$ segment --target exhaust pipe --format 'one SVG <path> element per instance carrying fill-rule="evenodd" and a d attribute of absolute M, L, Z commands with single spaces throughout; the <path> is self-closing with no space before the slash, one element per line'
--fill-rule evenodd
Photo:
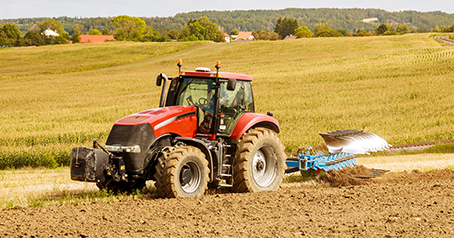
<path fill-rule="evenodd" d="M 158 87 L 161 86 L 162 81 L 164 81 L 164 85 L 162 87 L 161 95 L 160 100 L 159 107 L 163 107 L 165 106 L 165 102 L 167 95 L 168 81 L 168 77 L 164 74 L 162 73 L 158 75 L 156 80 L 156 84 Z"/>

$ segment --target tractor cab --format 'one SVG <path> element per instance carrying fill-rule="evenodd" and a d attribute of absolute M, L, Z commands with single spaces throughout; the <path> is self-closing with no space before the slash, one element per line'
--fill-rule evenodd
<path fill-rule="evenodd" d="M 240 74 L 224 73 L 218 71 L 220 65 L 216 65 L 217 71 L 212 71 L 208 68 L 198 68 L 194 71 L 180 71 L 179 76 L 171 80 L 164 106 L 168 107 L 173 106 L 197 106 L 197 135 L 215 138 L 217 136 L 230 136 L 238 120 L 244 112 L 254 112 L 254 103 L 251 84 L 252 76 Z M 181 62 L 177 64 L 181 69 Z M 162 99 L 165 95 L 161 95 Z"/>

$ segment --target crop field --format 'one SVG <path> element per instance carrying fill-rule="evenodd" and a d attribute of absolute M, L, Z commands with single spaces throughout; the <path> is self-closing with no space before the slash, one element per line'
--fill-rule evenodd
<path fill-rule="evenodd" d="M 262 114 L 271 111 L 280 122 L 281 130 L 280 136 L 289 153 L 304 145 L 319 145 L 322 140 L 317 133 L 340 129 L 363 129 L 381 136 L 391 144 L 399 144 L 450 139 L 454 139 L 454 107 L 452 89 L 454 82 L 454 47 L 443 45 L 432 39 L 426 34 L 411 34 L 402 36 L 351 38 L 320 38 L 270 42 L 265 41 L 225 44 L 203 42 L 195 43 L 137 43 L 113 42 L 105 44 L 80 44 L 25 48 L 0 49 L 0 109 L 0 168 L 31 166 L 55 167 L 68 164 L 70 149 L 75 146 L 89 146 L 94 138 L 104 142 L 114 121 L 135 112 L 157 107 L 161 88 L 155 86 L 155 78 L 161 71 L 170 77 L 177 75 L 176 59 L 183 58 L 183 70 L 192 70 L 200 66 L 214 68 L 214 62 L 220 59 L 222 66 L 221 71 L 244 73 L 254 76 L 253 84 L 257 111 Z"/>

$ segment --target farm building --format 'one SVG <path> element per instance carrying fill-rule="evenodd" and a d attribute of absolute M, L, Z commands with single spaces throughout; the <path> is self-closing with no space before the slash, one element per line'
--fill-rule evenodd
<path fill-rule="evenodd" d="M 252 40 L 254 39 L 254 35 L 253 37 L 252 32 L 246 31 L 243 31 L 239 32 L 239 33 L 236 38 L 237 42 L 239 40 Z"/>
<path fill-rule="evenodd" d="M 228 33 L 223 33 L 224 39 L 225 37 L 225 42 L 228 43 L 230 43 L 231 39 L 230 35 L 226 34 Z"/>
<path fill-rule="evenodd" d="M 55 36 L 59 36 L 59 34 L 52 30 L 50 30 L 49 28 L 42 33 L 42 34 L 46 36 L 46 37 Z"/>
<path fill-rule="evenodd" d="M 80 39 L 79 43 L 103 43 L 109 41 L 113 41 L 115 40 L 113 35 L 79 35 Z"/>
<path fill-rule="evenodd" d="M 293 35 L 288 35 L 283 39 L 286 40 L 290 40 L 297 39 L 297 37 Z"/>

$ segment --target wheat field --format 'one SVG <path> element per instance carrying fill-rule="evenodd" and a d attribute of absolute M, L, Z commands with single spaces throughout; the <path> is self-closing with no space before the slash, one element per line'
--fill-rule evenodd
<path fill-rule="evenodd" d="M 450 139 L 454 139 L 454 99 L 452 86 L 454 82 L 454 47 L 442 45 L 425 34 L 410 34 L 401 36 L 326 38 L 301 39 L 286 41 L 258 41 L 226 44 L 205 42 L 189 43 L 158 43 L 112 42 L 104 44 L 81 44 L 23 48 L 0 49 L 0 109 L 0 168 L 31 166 L 55 167 L 68 164 L 70 149 L 75 146 L 89 146 L 94 138 L 104 142 L 114 121 L 127 115 L 158 106 L 160 88 L 155 86 L 155 78 L 160 72 L 172 77 L 178 74 L 177 58 L 183 58 L 183 70 L 192 70 L 199 66 L 214 68 L 214 61 L 221 60 L 222 71 L 252 74 L 256 109 L 260 113 L 273 112 L 281 127 L 280 137 L 289 153 L 304 145 L 318 145 L 322 140 L 318 133 L 339 129 L 360 129 L 377 134 L 392 144 L 399 144 Z"/>

